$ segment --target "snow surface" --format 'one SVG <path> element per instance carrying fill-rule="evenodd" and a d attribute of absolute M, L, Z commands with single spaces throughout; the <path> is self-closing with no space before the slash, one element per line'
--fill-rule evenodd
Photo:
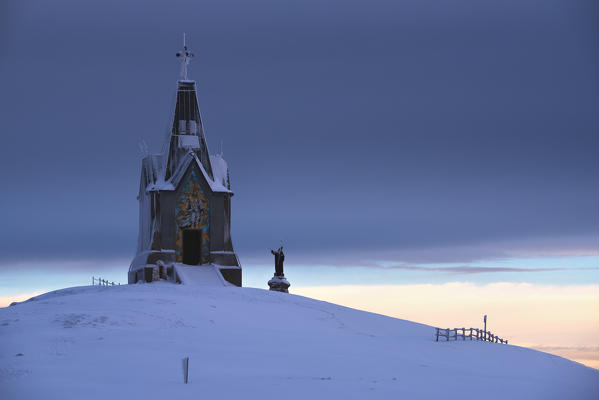
<path fill-rule="evenodd" d="M 174 268 L 182 284 L 200 286 L 227 286 L 231 284 L 224 280 L 217 266 L 213 265 L 199 265 L 195 266 L 178 263 L 174 263 Z"/>
<path fill-rule="evenodd" d="M 214 178 L 214 181 L 219 184 L 224 188 L 228 188 L 228 166 L 222 155 L 210 155 L 210 160 Z"/>
<path fill-rule="evenodd" d="M 191 135 L 187 134 L 189 135 L 178 135 L 179 142 L 179 146 L 184 148 L 195 149 L 200 149 L 200 146 L 199 137 L 195 135 Z M 195 124 L 195 121 L 191 121 L 189 122 L 194 122 Z"/>
<path fill-rule="evenodd" d="M 599 399 L 599 371 L 556 356 L 517 346 L 478 342 L 433 342 L 433 327 L 343 307 L 295 295 L 248 288 L 207 286 L 201 287 L 158 282 L 150 284 L 71 288 L 45 294 L 14 306 L 0 309 L 0 399 L 7 399 L 283 399 L 563 399 Z M 181 359 L 189 355 L 189 384 L 183 384 Z"/>

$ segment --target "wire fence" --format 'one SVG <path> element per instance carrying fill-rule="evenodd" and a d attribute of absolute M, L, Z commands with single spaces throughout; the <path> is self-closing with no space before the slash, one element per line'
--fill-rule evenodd
<path fill-rule="evenodd" d="M 99 277 L 96 277 L 92 276 L 92 285 L 105 286 L 113 286 L 120 285 L 120 283 L 106 280 Z"/>
<path fill-rule="evenodd" d="M 471 340 L 477 340 L 497 343 L 508 344 L 508 340 L 499 337 L 485 330 L 476 328 L 457 328 L 451 329 L 449 328 L 445 329 L 435 327 L 435 341 L 439 342 L 439 338 L 445 338 L 445 341 L 449 341 L 453 340 L 456 341 L 460 339 L 464 341 L 468 339 Z"/>

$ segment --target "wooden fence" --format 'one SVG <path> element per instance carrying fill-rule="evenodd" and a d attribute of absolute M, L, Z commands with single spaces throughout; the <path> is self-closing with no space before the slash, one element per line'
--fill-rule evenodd
<path fill-rule="evenodd" d="M 464 341 L 467 339 L 472 340 L 478 340 L 492 342 L 497 343 L 508 344 L 508 340 L 496 336 L 490 332 L 481 329 L 475 328 L 457 328 L 451 329 L 435 328 L 435 333 L 436 341 L 438 342 L 440 338 L 445 338 L 446 341 L 455 340 L 456 342 L 459 338 Z"/>
<path fill-rule="evenodd" d="M 120 283 L 111 282 L 101 278 L 92 276 L 92 285 L 107 286 L 111 286 L 120 285 Z"/>

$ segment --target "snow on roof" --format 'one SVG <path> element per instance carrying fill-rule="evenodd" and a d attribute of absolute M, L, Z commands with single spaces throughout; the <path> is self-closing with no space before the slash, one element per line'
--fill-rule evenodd
<path fill-rule="evenodd" d="M 211 155 L 210 158 L 211 165 L 214 178 L 214 181 L 219 183 L 226 188 L 230 188 L 228 174 L 228 166 L 226 162 L 222 157 L 222 155 Z"/>
<path fill-rule="evenodd" d="M 155 182 L 148 184 L 145 191 L 150 191 L 165 190 L 170 191 L 175 190 L 178 184 L 185 174 L 190 163 L 194 160 L 199 168 L 210 187 L 213 192 L 218 192 L 233 193 L 228 187 L 227 173 L 228 169 L 226 162 L 221 156 L 211 156 L 211 161 L 216 159 L 216 167 L 212 166 L 215 179 L 212 180 L 194 151 L 189 151 L 184 157 L 180 163 L 179 166 L 168 181 L 164 181 L 164 171 L 162 170 Z"/>

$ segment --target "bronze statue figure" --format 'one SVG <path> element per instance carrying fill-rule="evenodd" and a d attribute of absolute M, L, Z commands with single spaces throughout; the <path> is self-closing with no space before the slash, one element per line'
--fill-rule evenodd
<path fill-rule="evenodd" d="M 271 249 L 271 253 L 275 256 L 275 273 L 274 275 L 278 277 L 284 277 L 283 268 L 284 259 L 283 246 L 282 246 L 276 251 L 275 251 Z"/>

